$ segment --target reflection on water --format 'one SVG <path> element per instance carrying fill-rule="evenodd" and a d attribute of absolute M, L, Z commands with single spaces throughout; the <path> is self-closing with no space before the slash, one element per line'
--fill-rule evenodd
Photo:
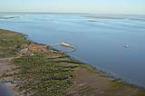
<path fill-rule="evenodd" d="M 145 69 L 145 31 L 145 16 L 109 16 L 109 17 L 84 14 L 14 14 L 12 15 L 6 14 L 4 15 L 9 17 L 14 16 L 18 16 L 19 18 L 12 19 L 6 20 L 0 20 L 0 28 L 8 29 L 24 33 L 28 35 L 30 39 L 40 43 L 50 44 L 51 45 L 62 42 L 68 42 L 74 45 L 77 49 L 75 52 L 68 54 L 87 63 L 91 64 L 96 67 L 108 72 L 117 77 L 140 86 L 145 87 L 145 75 L 144 77 Z"/>

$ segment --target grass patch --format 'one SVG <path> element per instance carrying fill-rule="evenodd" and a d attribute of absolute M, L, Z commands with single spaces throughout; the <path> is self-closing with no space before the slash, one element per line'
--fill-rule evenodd
<path fill-rule="evenodd" d="M 27 41 L 24 35 L 13 32 L 11 32 L 4 30 L 0 30 L 0 58 L 4 58 L 9 57 L 16 56 L 19 50 L 27 44 L 29 43 L 28 39 Z"/>
<path fill-rule="evenodd" d="M 21 82 L 18 86 L 18 87 L 20 91 L 27 90 L 25 94 L 34 93 L 30 96 L 65 96 L 66 90 L 67 89 L 71 86 L 72 82 L 72 70 L 69 70 L 75 68 L 76 67 L 72 67 L 73 63 L 68 66 L 67 64 L 65 65 L 60 62 L 61 63 L 52 61 L 54 60 L 47 59 L 47 58 L 45 55 L 41 54 L 36 54 L 32 56 L 26 56 L 13 60 L 13 64 L 14 63 L 21 68 L 20 69 L 17 75 L 15 75 L 15 80 L 17 81 L 21 81 Z M 46 95 L 43 95 L 44 94 Z"/>
<path fill-rule="evenodd" d="M 119 81 L 112 81 L 112 88 L 113 90 L 117 90 L 125 87 L 125 84 L 123 82 Z"/>

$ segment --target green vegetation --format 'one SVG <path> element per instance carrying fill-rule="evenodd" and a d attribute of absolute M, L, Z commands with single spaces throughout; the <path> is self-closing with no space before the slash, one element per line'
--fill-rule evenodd
<path fill-rule="evenodd" d="M 35 54 L 35 55 L 27 57 L 26 56 L 16 59 L 13 62 L 22 70 L 19 70 L 18 74 L 15 75 L 15 80 L 20 82 L 22 83 L 18 84 L 18 89 L 19 87 L 20 91 L 24 91 L 25 89 L 25 94 L 33 94 L 30 96 L 64 96 L 66 92 L 66 88 L 67 89 L 71 86 L 72 82 L 71 81 L 73 68 L 77 67 L 77 65 L 71 64 L 72 63 L 64 65 L 64 63 L 58 62 L 54 62 L 55 60 L 48 59 L 45 55 L 41 54 Z"/>
<path fill-rule="evenodd" d="M 127 87 L 126 86 L 126 84 L 121 81 L 118 81 L 116 80 L 112 82 L 112 88 L 111 89 L 113 90 L 117 90 L 123 88 Z"/>
<path fill-rule="evenodd" d="M 12 32 L 9 32 L 5 30 L 0 30 L 0 58 L 5 57 L 3 58 L 7 57 L 16 56 L 19 50 L 23 47 L 25 47 L 23 46 L 29 43 L 29 42 L 24 36 L 24 35 Z"/>

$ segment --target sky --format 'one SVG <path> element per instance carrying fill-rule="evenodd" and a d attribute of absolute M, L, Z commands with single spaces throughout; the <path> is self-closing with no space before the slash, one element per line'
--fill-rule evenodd
<path fill-rule="evenodd" d="M 57 12 L 80 13 L 91 13 L 108 14 L 145 14 L 145 0 L 0 0 L 0 12 Z"/>

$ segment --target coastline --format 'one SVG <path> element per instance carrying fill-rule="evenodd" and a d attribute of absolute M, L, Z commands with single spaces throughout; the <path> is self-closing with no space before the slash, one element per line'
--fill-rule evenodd
<path fill-rule="evenodd" d="M 31 60 L 31 57 L 33 60 L 37 60 L 35 59 L 38 55 L 40 60 L 42 59 L 42 62 L 45 61 L 46 64 L 52 62 L 50 63 L 54 63 L 57 65 L 53 68 L 59 68 L 57 64 L 56 63 L 62 64 L 61 68 L 67 68 L 66 70 L 58 69 L 64 74 L 64 78 L 58 77 L 60 78 L 52 78 L 55 80 L 62 81 L 60 80 L 64 79 L 64 81 L 69 81 L 70 84 L 69 85 L 68 82 L 63 83 L 68 85 L 62 88 L 66 89 L 65 90 L 62 94 L 58 93 L 58 94 L 54 96 L 87 96 L 85 95 L 95 96 L 99 95 L 100 96 L 129 96 L 127 95 L 136 96 L 145 96 L 145 92 L 144 89 L 142 89 L 133 85 L 127 83 L 123 81 L 117 80 L 107 75 L 106 73 L 99 71 L 95 68 L 94 68 L 90 65 L 79 62 L 81 61 L 75 60 L 69 56 L 68 56 L 64 53 L 60 53 L 59 51 L 54 49 L 50 46 L 49 48 L 46 48 L 44 44 L 39 44 L 32 41 L 27 40 L 24 34 L 18 33 L 12 31 L 4 30 L 0 30 L 1 31 L 3 31 L 7 33 L 13 33 L 18 35 L 22 35 L 25 39 L 22 43 L 25 41 L 26 45 L 21 47 L 19 53 L 21 50 L 22 54 L 21 53 L 22 57 L 12 59 L 11 62 L 13 65 L 14 66 L 20 67 L 18 71 L 22 72 L 21 69 L 22 68 L 26 67 L 29 68 L 29 64 L 25 66 L 18 64 L 19 63 L 25 64 L 20 61 L 21 60 L 24 62 L 25 59 Z M 22 50 L 27 48 L 28 46 L 29 52 L 24 52 L 23 54 Z M 5 79 L 9 80 L 9 77 L 7 79 L 7 74 L 8 76 L 10 71 L 10 74 L 11 72 L 10 70 L 6 75 L 6 78 L 3 76 Z M 22 96 L 31 96 L 30 92 L 26 95 L 23 94 Z M 23 76 L 27 76 L 29 70 L 25 70 L 26 74 Z M 56 84 L 56 88 L 52 89 L 52 93 L 50 94 L 55 94 L 53 90 L 57 88 L 57 86 Z M 15 74 L 11 74 L 11 76 L 10 77 L 11 78 L 15 77 Z M 22 79 L 26 80 L 29 78 L 24 78 Z M 44 93 L 48 91 L 44 89 Z M 28 63 L 33 63 L 33 62 L 28 61 Z M 35 76 L 35 74 L 30 74 L 33 76 Z M 37 75 L 36 77 L 42 77 L 38 75 Z M 24 91 L 26 91 L 25 87 L 23 90 Z M 67 73 L 63 73 L 64 70 Z M 49 59 L 51 61 L 46 61 Z M 61 88 L 62 85 L 58 87 Z M 19 95 L 19 93 L 18 89 L 17 91 Z M 46 67 L 50 67 L 52 66 L 48 66 Z M 37 61 L 40 63 L 42 63 L 41 62 Z M 61 92 L 62 90 L 58 91 Z M 54 57 L 54 58 L 51 57 L 55 56 Z M 35 91 L 37 90 L 38 92 L 37 88 Z M 34 56 L 35 58 L 32 57 Z M 33 77 L 32 78 L 34 81 Z M 13 78 L 16 79 L 18 78 Z M 36 53 L 36 57 L 35 55 Z M 1 77 L 0 79 L 1 81 Z"/>

